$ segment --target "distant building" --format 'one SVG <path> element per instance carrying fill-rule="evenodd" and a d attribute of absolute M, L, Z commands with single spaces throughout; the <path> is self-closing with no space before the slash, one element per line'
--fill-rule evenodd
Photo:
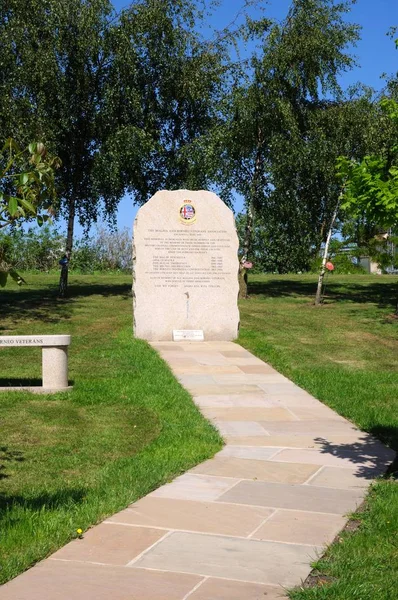
<path fill-rule="evenodd" d="M 386 247 L 381 246 L 377 249 L 385 253 L 391 256 L 394 263 L 398 263 L 398 246 L 396 243 L 396 237 L 394 237 L 394 233 L 391 229 L 387 232 L 381 233 L 375 236 L 376 241 L 387 242 Z M 394 265 L 390 265 L 383 268 L 369 256 L 363 256 L 359 258 L 359 263 L 365 271 L 371 274 L 396 273 L 397 269 Z"/>
<path fill-rule="evenodd" d="M 382 274 L 382 270 L 377 262 L 373 261 L 369 256 L 363 256 L 359 258 L 359 264 L 367 273 L 372 274 Z"/>

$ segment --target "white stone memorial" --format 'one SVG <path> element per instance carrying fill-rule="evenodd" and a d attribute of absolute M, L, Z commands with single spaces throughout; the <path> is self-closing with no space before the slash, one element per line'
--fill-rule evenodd
<path fill-rule="evenodd" d="M 200 340 L 220 340 L 231 341 L 238 336 L 239 316 L 237 303 L 238 295 L 238 242 L 233 213 L 215 194 L 207 191 L 160 191 L 139 209 L 134 225 L 133 264 L 134 333 L 136 337 L 150 341 L 171 341 L 175 339 Z"/>

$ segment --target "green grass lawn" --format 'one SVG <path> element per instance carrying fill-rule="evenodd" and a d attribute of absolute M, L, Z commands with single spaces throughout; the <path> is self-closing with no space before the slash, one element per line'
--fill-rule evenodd
<path fill-rule="evenodd" d="M 70 353 L 70 377 L 74 382 L 74 391 L 48 396 L 4 392 L 0 397 L 0 563 L 0 581 L 5 581 L 68 541 L 79 527 L 85 529 L 214 453 L 222 445 L 219 436 L 203 418 L 157 354 L 146 343 L 132 339 L 130 277 L 117 275 L 71 276 L 71 299 L 63 301 L 55 299 L 56 275 L 28 275 L 28 286 L 19 289 L 12 285 L 0 291 L 0 334 L 72 333 Z M 312 304 L 316 281 L 314 276 L 251 276 L 250 299 L 241 303 L 241 329 L 239 342 L 344 416 L 398 451 L 398 321 L 391 317 L 398 288 L 395 278 L 384 276 L 330 276 L 326 304 L 317 310 Z M 398 483 L 385 479 L 375 484 L 363 512 L 355 517 L 359 525 L 357 531 L 344 533 L 316 566 L 320 574 L 315 587 L 290 592 L 293 600 L 391 600 L 398 595 Z M 0 350 L 0 380 L 34 382 L 40 377 L 40 352 L 39 348 Z"/>
<path fill-rule="evenodd" d="M 147 344 L 132 337 L 132 320 L 131 279 L 127 276 L 71 276 L 70 300 L 56 300 L 56 275 L 27 275 L 28 286 L 19 289 L 13 284 L 0 291 L 0 335 L 62 333 L 70 333 L 72 337 L 69 374 L 74 383 L 73 391 L 49 395 L 41 395 L 18 392 L 2 392 L 0 398 L 0 583 L 5 582 L 70 540 L 80 527 L 84 530 L 212 455 L 223 445 L 219 435 L 200 414 L 188 394 L 175 379 L 163 361 Z M 12 383 L 40 383 L 41 361 L 39 348 L 7 349 L 0 350 L 0 386 Z"/>
<path fill-rule="evenodd" d="M 371 433 L 398 452 L 398 320 L 392 317 L 398 294 L 397 278 L 389 276 L 333 276 L 328 281 L 326 303 L 317 309 L 312 305 L 316 284 L 315 276 L 252 276 L 250 280 L 250 299 L 241 303 L 241 328 L 239 342 L 259 357 L 268 362 L 316 397 L 364 430 Z M 398 597 L 398 483 L 391 478 L 379 481 L 372 489 L 363 512 L 354 516 L 359 526 L 355 532 L 346 532 L 330 548 L 326 555 L 316 566 L 319 576 L 315 587 L 291 591 L 291 599 L 298 600 L 390 600 Z"/>

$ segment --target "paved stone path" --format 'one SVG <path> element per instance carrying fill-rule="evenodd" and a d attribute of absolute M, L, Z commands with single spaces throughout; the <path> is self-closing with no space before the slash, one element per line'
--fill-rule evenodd
<path fill-rule="evenodd" d="M 300 584 L 311 571 L 310 564 L 343 527 L 347 519 L 346 515 L 360 504 L 372 479 L 384 471 L 395 455 L 371 436 L 363 433 L 263 362 L 236 344 L 223 342 L 185 343 L 154 343 L 181 382 L 192 394 L 203 413 L 216 424 L 226 441 L 226 446 L 217 455 L 93 528 L 80 540 L 73 541 L 47 559 L 1 588 L 0 600 L 189 600 L 279 600 L 286 597 L 284 590 Z"/>

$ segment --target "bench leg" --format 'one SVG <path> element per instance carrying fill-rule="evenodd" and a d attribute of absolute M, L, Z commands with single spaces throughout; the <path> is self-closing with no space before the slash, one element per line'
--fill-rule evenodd
<path fill-rule="evenodd" d="M 62 347 L 42 347 L 42 384 L 43 388 L 52 389 L 64 389 L 68 387 L 68 346 Z"/>

